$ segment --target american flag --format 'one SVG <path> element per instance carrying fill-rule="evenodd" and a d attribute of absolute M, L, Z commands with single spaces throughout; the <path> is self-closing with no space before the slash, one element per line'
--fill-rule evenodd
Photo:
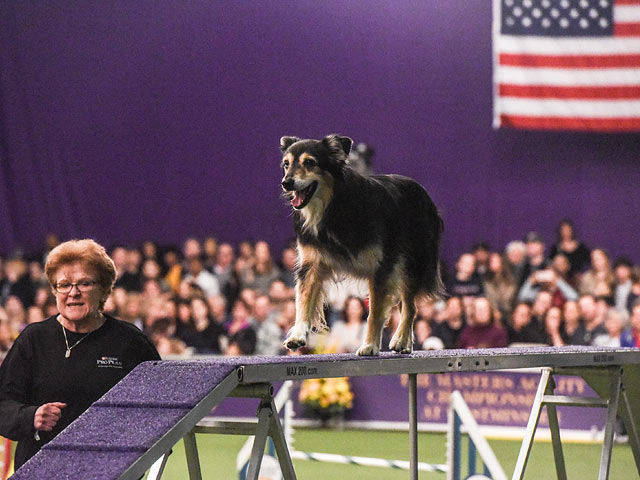
<path fill-rule="evenodd" d="M 598 131 L 640 131 L 640 0 L 493 0 L 494 16 L 493 29 L 494 81 L 494 128 L 507 127 L 530 129 L 552 129 Z"/>

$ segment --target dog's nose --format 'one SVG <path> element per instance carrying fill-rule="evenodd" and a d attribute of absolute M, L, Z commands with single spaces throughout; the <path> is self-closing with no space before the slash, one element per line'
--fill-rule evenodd
<path fill-rule="evenodd" d="M 281 184 L 284 190 L 289 191 L 293 190 L 294 188 L 294 180 L 290 178 L 284 178 L 286 179 L 282 180 Z"/>

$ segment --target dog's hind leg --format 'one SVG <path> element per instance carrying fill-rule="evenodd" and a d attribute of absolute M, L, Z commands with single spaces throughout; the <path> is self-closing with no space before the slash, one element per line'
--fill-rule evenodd
<path fill-rule="evenodd" d="M 370 281 L 370 299 L 369 297 L 370 309 L 367 321 L 367 325 L 366 334 L 364 342 L 355 354 L 362 356 L 375 356 L 379 354 L 382 334 L 384 325 L 390 314 L 391 307 L 393 306 L 393 299 L 390 293 L 392 291 L 387 283 L 383 285 L 377 285 L 372 281 Z"/>
<path fill-rule="evenodd" d="M 307 345 L 307 336 L 312 326 L 320 329 L 324 324 L 323 297 L 323 281 L 329 276 L 328 272 L 317 264 L 302 264 L 297 273 L 296 289 L 296 317 L 295 324 L 289 332 L 284 342 L 284 346 L 290 350 L 296 350 Z"/>
<path fill-rule="evenodd" d="M 413 323 L 416 313 L 415 300 L 414 295 L 407 292 L 403 293 L 402 303 L 401 320 L 395 331 L 389 344 L 389 349 L 399 353 L 411 353 L 413 348 Z"/>

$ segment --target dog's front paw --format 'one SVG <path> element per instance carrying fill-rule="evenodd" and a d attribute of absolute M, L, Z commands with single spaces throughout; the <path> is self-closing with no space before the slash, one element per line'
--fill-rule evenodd
<path fill-rule="evenodd" d="M 380 349 L 377 345 L 369 343 L 365 343 L 356 351 L 356 355 L 361 356 L 378 356 L 379 354 Z"/>
<path fill-rule="evenodd" d="M 413 346 L 411 340 L 412 339 L 403 339 L 399 337 L 394 336 L 390 342 L 389 345 L 390 350 L 397 352 L 395 353 L 407 354 L 412 353 Z"/>
<path fill-rule="evenodd" d="M 289 333 L 283 344 L 287 349 L 292 350 L 296 350 L 307 345 L 307 332 L 301 329 L 294 327 Z"/>
<path fill-rule="evenodd" d="M 302 337 L 288 337 L 283 343 L 285 347 L 289 350 L 295 351 L 296 350 L 302 347 L 306 346 L 306 338 Z"/>

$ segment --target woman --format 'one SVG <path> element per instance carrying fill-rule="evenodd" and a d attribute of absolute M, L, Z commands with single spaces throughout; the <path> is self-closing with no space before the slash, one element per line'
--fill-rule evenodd
<path fill-rule="evenodd" d="M 228 338 L 228 346 L 224 354 L 228 356 L 251 355 L 255 353 L 257 338 L 256 332 L 253 326 L 253 321 L 250 315 L 251 308 L 244 299 L 240 298 L 235 301 L 232 309 L 230 321 L 225 326 Z"/>
<path fill-rule="evenodd" d="M 201 297 L 194 297 L 191 301 L 191 309 L 192 315 L 191 317 L 193 329 L 199 337 L 200 343 L 197 347 L 198 353 L 217 354 L 221 354 L 220 343 L 220 338 L 225 335 L 225 331 L 221 324 L 215 322 L 209 305 L 205 299 Z"/>
<path fill-rule="evenodd" d="M 512 273 L 508 264 L 499 253 L 492 253 L 489 258 L 489 270 L 484 279 L 484 287 L 486 296 L 494 307 L 499 309 L 503 317 L 508 318 L 512 311 L 515 298 L 517 291 L 517 281 Z"/>
<path fill-rule="evenodd" d="M 527 344 L 544 343 L 546 336 L 541 325 L 533 318 L 531 306 L 525 302 L 519 302 L 516 306 L 513 311 L 510 321 L 507 325 L 508 340 L 510 344 L 516 343 Z"/>
<path fill-rule="evenodd" d="M 240 279 L 242 288 L 251 288 L 261 294 L 268 294 L 271 283 L 280 277 L 280 271 L 272 258 L 269 244 L 264 241 L 258 241 L 255 246 L 255 251 L 254 262 L 250 267 L 243 270 Z"/>
<path fill-rule="evenodd" d="M 16 470 L 142 361 L 159 359 L 159 355 L 149 340 L 134 326 L 102 313 L 104 303 L 111 292 L 116 278 L 115 265 L 102 246 L 91 240 L 73 240 L 59 245 L 50 252 L 45 267 L 47 277 L 55 296 L 59 313 L 41 322 L 27 326 L 17 339 L 0 368 L 0 435 L 19 441 L 15 455 Z"/>
<path fill-rule="evenodd" d="M 508 338 L 506 330 L 494 320 L 494 313 L 490 303 L 486 297 L 478 297 L 473 300 L 473 312 L 472 321 L 464 327 L 458 339 L 458 347 L 463 349 L 476 348 L 491 348 L 506 347 L 508 343 Z"/>
<path fill-rule="evenodd" d="M 614 277 L 609 257 L 604 250 L 597 248 L 591 252 L 591 268 L 583 274 L 580 280 L 578 289 L 580 295 L 585 295 L 589 294 L 595 296 L 611 296 L 613 291 Z"/>
<path fill-rule="evenodd" d="M 338 353 L 354 353 L 362 343 L 364 339 L 366 331 L 366 318 L 367 312 L 363 300 L 355 296 L 351 296 L 346 299 L 343 314 L 345 319 L 336 321 L 331 328 L 329 342 L 333 349 Z"/>
<path fill-rule="evenodd" d="M 569 275 L 572 277 L 581 272 L 589 262 L 589 257 L 590 253 L 588 248 L 575 237 L 575 230 L 573 224 L 570 220 L 566 219 L 560 222 L 557 231 L 557 241 L 553 246 L 550 253 L 550 258 L 554 258 L 558 254 L 564 254 L 567 258 L 570 264 L 570 268 Z"/>
<path fill-rule="evenodd" d="M 580 317 L 580 313 L 577 301 L 568 301 L 564 304 L 562 313 L 563 321 L 563 337 L 566 341 L 567 344 L 571 345 L 578 344 L 579 337 L 584 333 Z"/>

